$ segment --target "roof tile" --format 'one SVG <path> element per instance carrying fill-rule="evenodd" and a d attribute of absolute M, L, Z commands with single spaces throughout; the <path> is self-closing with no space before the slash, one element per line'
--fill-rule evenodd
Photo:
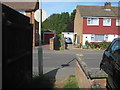
<path fill-rule="evenodd" d="M 82 16 L 88 16 L 101 17 L 118 17 L 119 16 L 118 13 L 118 7 L 112 7 L 111 5 L 111 11 L 106 11 L 104 7 L 105 6 L 90 6 L 78 5 L 77 8 L 81 15 Z"/>
<path fill-rule="evenodd" d="M 10 7 L 10 8 L 17 9 L 30 9 L 34 10 L 36 7 L 36 2 L 3 2 L 3 4 Z"/>

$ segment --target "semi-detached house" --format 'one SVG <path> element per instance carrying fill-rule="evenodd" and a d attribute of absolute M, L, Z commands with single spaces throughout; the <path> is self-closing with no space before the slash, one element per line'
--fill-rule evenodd
<path fill-rule="evenodd" d="M 118 7 L 113 6 L 112 7 L 110 2 L 106 2 L 104 6 L 90 6 L 78 5 L 76 9 L 76 13 L 74 23 L 74 32 L 77 33 L 75 40 L 76 43 L 82 43 L 82 45 L 86 45 L 85 44 L 86 41 L 91 42 L 100 42 L 105 40 L 106 41 L 111 41 L 115 38 L 119 37 L 120 35 L 120 25 L 119 12 Z"/>

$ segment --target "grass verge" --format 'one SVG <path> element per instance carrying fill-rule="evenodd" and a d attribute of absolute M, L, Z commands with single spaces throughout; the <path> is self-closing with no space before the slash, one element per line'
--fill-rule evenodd
<path fill-rule="evenodd" d="M 64 85 L 64 89 L 70 88 L 73 89 L 71 88 L 78 90 L 79 90 L 79 88 L 75 75 L 70 75 L 68 79 L 67 80 L 66 84 Z"/>

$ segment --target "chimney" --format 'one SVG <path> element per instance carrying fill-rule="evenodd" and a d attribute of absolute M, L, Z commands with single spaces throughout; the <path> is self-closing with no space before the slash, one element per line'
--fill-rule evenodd
<path fill-rule="evenodd" d="M 109 11 L 111 11 L 111 3 L 110 2 L 106 2 L 104 6 L 104 10 Z"/>
<path fill-rule="evenodd" d="M 110 2 L 106 2 L 104 8 L 107 9 L 111 9 L 111 3 Z"/>

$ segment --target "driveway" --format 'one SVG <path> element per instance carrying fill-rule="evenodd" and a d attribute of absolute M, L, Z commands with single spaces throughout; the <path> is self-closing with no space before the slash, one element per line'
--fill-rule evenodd
<path fill-rule="evenodd" d="M 87 50 L 77 49 L 73 49 L 61 51 L 56 51 L 48 50 L 49 46 L 47 45 L 42 46 L 43 48 L 43 71 L 44 75 L 51 76 L 51 78 L 54 78 L 56 80 L 62 80 L 70 75 L 76 74 L 75 73 L 75 62 L 74 58 L 76 57 L 76 54 L 82 54 L 83 56 L 81 57 L 84 62 L 85 60 L 85 63 L 89 66 L 87 67 L 94 68 L 99 68 L 99 64 L 101 60 L 103 52 L 103 50 Z M 36 72 L 37 70 L 37 50 L 35 47 L 33 54 L 34 58 L 33 71 Z"/>

